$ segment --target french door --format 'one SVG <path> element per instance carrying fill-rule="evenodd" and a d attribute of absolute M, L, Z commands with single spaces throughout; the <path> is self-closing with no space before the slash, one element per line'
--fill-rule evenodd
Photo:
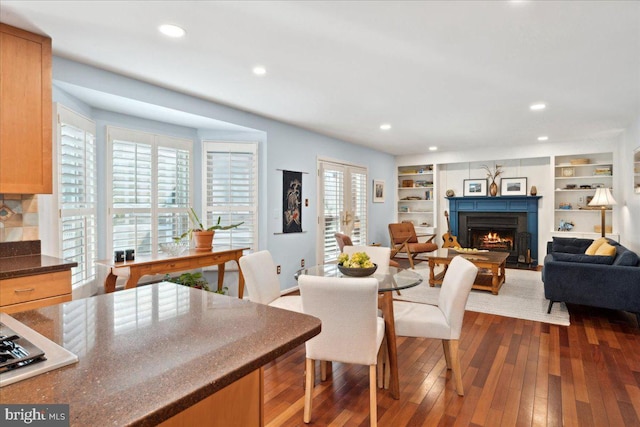
<path fill-rule="evenodd" d="M 337 259 L 340 252 L 334 234 L 338 232 L 349 235 L 354 245 L 365 245 L 367 241 L 367 168 L 324 160 L 320 160 L 318 165 L 319 201 L 318 242 L 318 259 L 327 262 Z"/>

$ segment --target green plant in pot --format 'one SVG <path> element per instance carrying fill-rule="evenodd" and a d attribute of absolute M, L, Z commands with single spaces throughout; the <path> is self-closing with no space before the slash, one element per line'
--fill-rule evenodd
<path fill-rule="evenodd" d="M 207 280 L 203 276 L 201 272 L 192 273 L 190 272 L 186 272 L 177 277 L 171 277 L 167 274 L 164 278 L 164 280 L 174 283 L 211 292 L 215 292 L 221 294 L 226 294 L 228 288 L 224 287 L 220 290 L 213 291 L 209 286 Z"/>
<path fill-rule="evenodd" d="M 244 222 L 224 226 L 220 224 L 222 218 L 219 216 L 215 225 L 205 228 L 192 206 L 188 211 L 190 220 L 193 226 L 193 227 L 179 237 L 173 240 L 179 241 L 187 235 L 192 236 L 194 240 L 196 251 L 208 251 L 212 249 L 212 243 L 215 231 L 216 230 L 226 230 L 238 227 L 244 223 Z"/>

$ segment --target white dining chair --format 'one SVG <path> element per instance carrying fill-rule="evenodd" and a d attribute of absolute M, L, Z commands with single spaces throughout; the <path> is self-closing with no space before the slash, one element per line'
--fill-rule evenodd
<path fill-rule="evenodd" d="M 241 256 L 239 262 L 240 267 L 245 280 L 245 285 L 248 291 L 250 301 L 275 307 L 298 312 L 302 312 L 301 300 L 300 296 L 296 295 L 292 296 L 281 296 L 280 288 L 280 284 L 277 273 L 277 268 L 268 249 Z"/>
<path fill-rule="evenodd" d="M 377 316 L 378 282 L 376 278 L 344 278 L 301 275 L 298 280 L 302 301 L 303 313 L 318 317 L 322 323 L 322 330 L 320 334 L 306 342 L 306 364 L 304 414 L 303 421 L 307 423 L 311 422 L 312 396 L 315 379 L 315 360 L 367 365 L 369 369 L 370 425 L 377 426 L 376 370 L 378 354 L 384 335 L 385 328 L 383 319 Z"/>
<path fill-rule="evenodd" d="M 387 247 L 371 246 L 344 246 L 343 252 L 350 256 L 354 253 L 359 252 L 366 252 L 373 263 L 377 264 L 378 267 L 376 273 L 386 274 L 389 270 L 390 257 L 391 249 Z"/>
<path fill-rule="evenodd" d="M 433 305 L 401 301 L 393 301 L 396 336 L 420 337 L 441 339 L 447 368 L 452 370 L 457 392 L 460 396 L 464 396 L 461 370 L 458 349 L 466 303 L 477 274 L 478 268 L 470 262 L 461 256 L 457 256 L 451 261 L 442 283 L 437 306 Z"/>

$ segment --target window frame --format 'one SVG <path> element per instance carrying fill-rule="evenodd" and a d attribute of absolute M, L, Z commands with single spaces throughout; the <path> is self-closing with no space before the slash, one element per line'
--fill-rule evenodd
<path fill-rule="evenodd" d="M 78 267 L 71 268 L 72 291 L 91 294 L 93 288 L 97 287 L 99 276 L 96 263 L 99 249 L 98 242 L 99 233 L 98 226 L 98 172 L 99 164 L 98 159 L 97 128 L 95 121 L 57 102 L 55 106 L 56 128 L 56 136 L 54 156 L 55 161 L 53 167 L 53 187 L 55 191 L 55 197 L 52 197 L 52 209 L 56 214 L 56 247 L 55 252 L 61 258 L 65 259 L 64 252 L 64 236 L 63 223 L 65 218 L 81 216 L 93 218 L 93 248 L 89 248 L 90 243 L 85 239 L 83 243 L 84 273 L 81 281 L 73 282 Z M 94 198 L 93 202 L 84 202 L 93 206 L 82 208 L 65 208 L 66 203 L 62 201 L 63 196 L 61 175 L 62 171 L 62 131 L 63 123 L 79 129 L 84 132 L 86 144 L 86 135 L 90 134 L 93 138 L 93 194 Z M 85 170 L 87 163 L 84 157 Z"/>
<path fill-rule="evenodd" d="M 211 207 L 207 205 L 207 179 L 208 175 L 207 154 L 210 151 L 227 151 L 231 153 L 249 153 L 253 155 L 253 185 L 254 189 L 251 206 L 246 209 L 252 212 L 253 222 L 252 241 L 249 252 L 257 251 L 259 239 L 259 168 L 259 143 L 255 141 L 223 141 L 207 139 L 202 139 L 201 191 L 201 210 L 198 214 L 205 225 L 209 226 L 212 224 L 207 224 L 208 212 L 216 210 L 223 210 L 218 206 Z M 215 146 L 215 150 L 210 149 Z M 232 212 L 232 207 L 228 209 Z M 233 269 L 233 262 L 231 266 Z"/>
<path fill-rule="evenodd" d="M 147 132 L 115 126 L 107 125 L 105 129 L 106 139 L 106 163 L 105 167 L 107 179 L 113 176 L 113 141 L 117 139 L 139 144 L 147 144 L 151 146 L 151 197 L 150 208 L 114 208 L 113 191 L 113 185 L 107 185 L 106 198 L 106 248 L 107 254 L 113 254 L 114 244 L 113 216 L 118 213 L 149 213 L 151 218 L 151 256 L 160 254 L 159 245 L 158 219 L 160 214 L 173 212 L 188 215 L 188 208 L 193 206 L 194 184 L 194 157 L 193 140 L 156 133 Z M 158 147 L 165 147 L 188 150 L 189 154 L 189 194 L 187 207 L 168 207 L 160 208 L 158 200 Z"/>

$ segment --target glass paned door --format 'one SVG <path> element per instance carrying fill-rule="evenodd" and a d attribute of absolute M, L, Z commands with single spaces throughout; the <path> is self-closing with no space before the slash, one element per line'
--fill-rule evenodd
<path fill-rule="evenodd" d="M 320 161 L 319 166 L 319 192 L 322 196 L 320 202 L 321 218 L 319 222 L 319 242 L 318 246 L 319 254 L 318 259 L 327 262 L 335 260 L 340 252 L 334 234 L 338 232 L 351 236 L 354 245 L 365 245 L 367 240 L 367 193 L 366 189 L 367 177 L 367 172 L 365 168 L 324 161 Z"/>

